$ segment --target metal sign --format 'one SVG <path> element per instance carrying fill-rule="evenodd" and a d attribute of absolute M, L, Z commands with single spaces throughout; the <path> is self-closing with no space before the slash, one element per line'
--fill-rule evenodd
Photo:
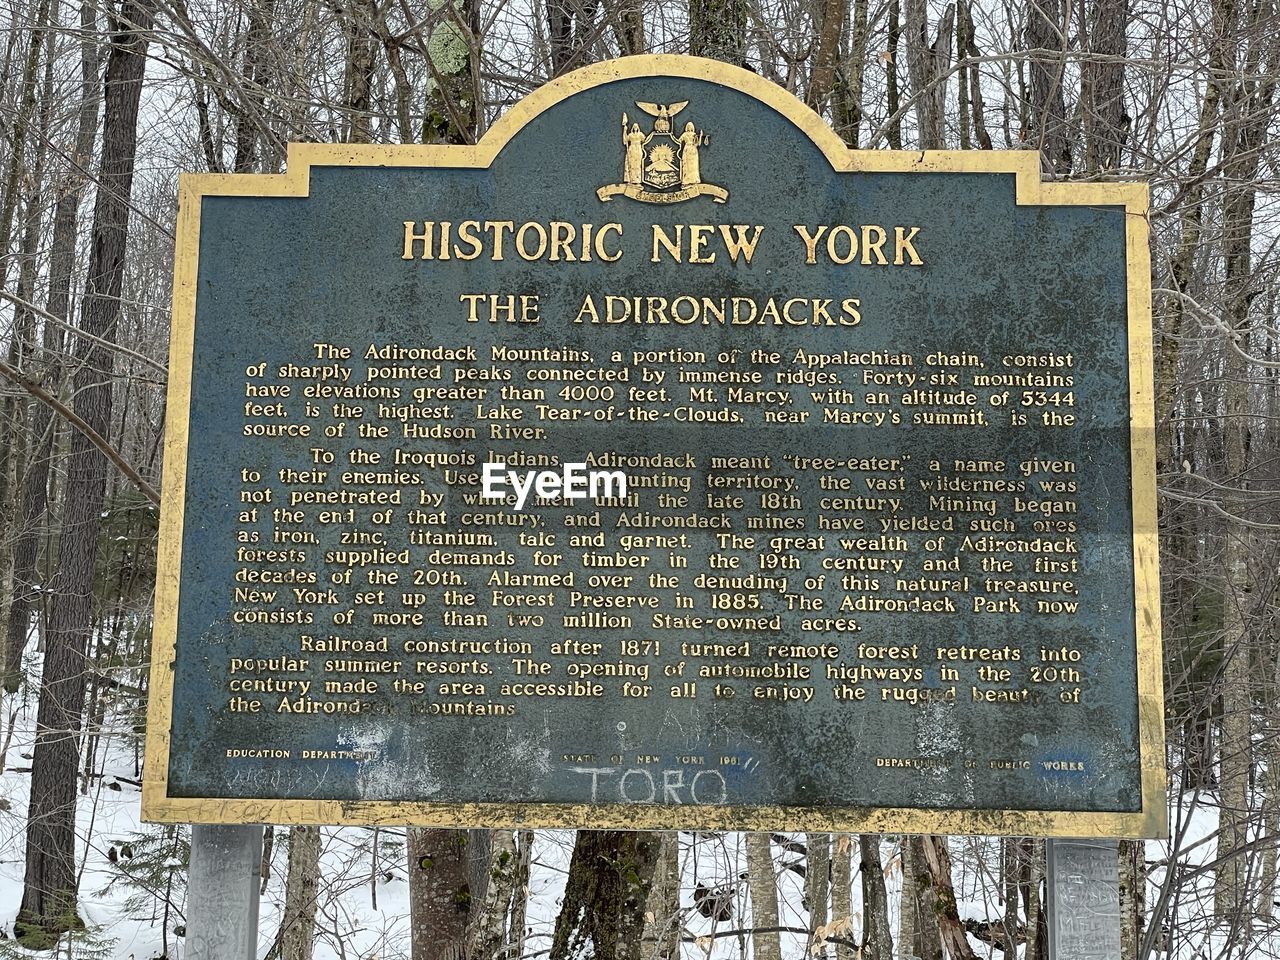
<path fill-rule="evenodd" d="M 186 175 L 179 214 L 162 541 L 143 815 L 156 820 L 1155 835 L 1165 824 L 1156 556 L 1146 187 L 1130 184 L 1041 184 L 1034 153 L 850 151 L 809 109 L 760 77 L 712 61 L 653 55 L 598 64 L 550 83 L 508 112 L 475 147 L 293 145 L 283 176 Z"/>

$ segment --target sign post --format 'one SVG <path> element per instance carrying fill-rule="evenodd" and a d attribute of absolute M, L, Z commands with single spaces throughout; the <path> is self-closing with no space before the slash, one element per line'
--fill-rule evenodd
<path fill-rule="evenodd" d="M 851 152 L 813 112 L 761 77 L 712 61 L 654 55 L 600 63 L 552 82 L 510 110 L 476 146 L 293 145 L 285 175 L 188 175 L 181 186 L 157 622 L 143 815 L 159 821 L 864 831 L 1120 837 L 1165 831 L 1146 187 L 1130 184 L 1043 184 L 1032 152 Z"/>
<path fill-rule="evenodd" d="M 193 824 L 192 829 L 186 915 L 186 957 L 190 960 L 253 960 L 256 956 L 263 839 L 263 827 L 256 825 L 227 825 Z"/>
<path fill-rule="evenodd" d="M 1121 922 L 1117 841 L 1109 839 L 1059 839 L 1046 841 L 1047 904 L 1049 911 L 1049 948 L 1051 960 L 1113 960 L 1121 955 Z"/>

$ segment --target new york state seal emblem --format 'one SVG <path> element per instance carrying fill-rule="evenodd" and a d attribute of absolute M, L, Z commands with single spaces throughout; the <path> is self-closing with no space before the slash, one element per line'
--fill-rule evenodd
<path fill-rule="evenodd" d="M 708 195 L 720 204 L 727 201 L 730 192 L 725 188 L 703 181 L 701 174 L 701 151 L 710 145 L 710 137 L 690 121 L 677 133 L 674 127 L 674 117 L 688 105 L 689 101 L 660 104 L 636 101 L 636 106 L 654 119 L 651 130 L 646 132 L 623 111 L 621 118 L 621 138 L 623 149 L 623 182 L 600 187 L 597 191 L 599 199 L 606 202 L 619 195 L 648 203 L 674 203 Z"/>

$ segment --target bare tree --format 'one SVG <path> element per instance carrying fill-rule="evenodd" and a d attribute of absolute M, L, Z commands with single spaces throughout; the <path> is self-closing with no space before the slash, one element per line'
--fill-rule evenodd
<path fill-rule="evenodd" d="M 76 779 L 79 766 L 77 745 L 83 709 L 85 685 L 84 653 L 93 621 L 93 578 L 108 463 L 82 432 L 73 433 L 66 462 L 67 480 L 55 596 L 51 612 L 41 688 L 27 827 L 27 859 L 22 902 L 14 932 L 29 946 L 49 946 L 59 934 L 78 925 L 75 860 Z M 113 20 L 105 83 L 103 141 L 87 288 L 81 315 L 82 338 L 77 342 L 76 413 L 95 430 L 105 435 L 111 422 L 113 356 L 109 346 L 119 317 L 137 139 L 137 119 L 153 10 L 150 0 L 126 0 Z"/>

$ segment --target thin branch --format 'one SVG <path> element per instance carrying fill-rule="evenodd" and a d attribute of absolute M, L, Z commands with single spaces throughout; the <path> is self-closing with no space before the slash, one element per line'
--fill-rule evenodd
<path fill-rule="evenodd" d="M 0 289 L 0 296 L 29 311 L 72 332 L 79 337 L 83 337 L 109 349 L 123 354 L 139 361 L 157 370 L 167 379 L 167 367 L 163 364 L 117 343 L 96 336 L 4 289 Z"/>
<path fill-rule="evenodd" d="M 161 501 L 159 493 L 144 479 L 136 471 L 113 446 L 68 407 L 41 387 L 32 379 L 0 360 L 0 374 L 55 410 L 83 435 L 105 456 L 157 507 Z"/>

